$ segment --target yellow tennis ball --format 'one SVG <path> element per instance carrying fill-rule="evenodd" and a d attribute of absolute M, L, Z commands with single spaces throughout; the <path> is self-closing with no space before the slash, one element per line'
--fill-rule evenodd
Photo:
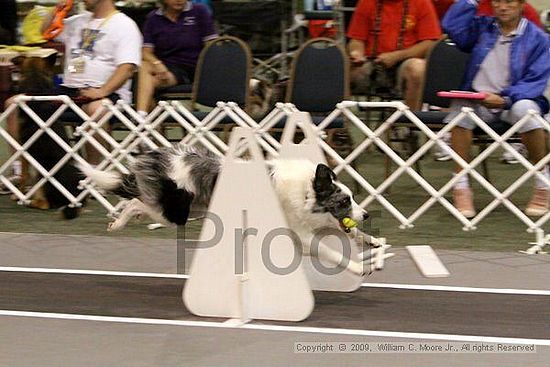
<path fill-rule="evenodd" d="M 342 220 L 342 224 L 347 228 L 352 228 L 357 226 L 357 222 L 352 219 L 348 217 L 346 217 Z"/>

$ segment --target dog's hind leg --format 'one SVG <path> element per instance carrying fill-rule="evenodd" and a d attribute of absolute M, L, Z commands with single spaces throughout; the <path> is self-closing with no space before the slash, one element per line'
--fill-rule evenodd
<path fill-rule="evenodd" d="M 141 214 L 146 214 L 150 216 L 155 220 L 159 220 L 159 215 L 150 208 L 145 204 L 138 199 L 134 198 L 127 203 L 117 219 L 112 222 L 108 224 L 108 231 L 116 231 L 121 229 L 125 227 L 128 222 L 134 217 Z"/>

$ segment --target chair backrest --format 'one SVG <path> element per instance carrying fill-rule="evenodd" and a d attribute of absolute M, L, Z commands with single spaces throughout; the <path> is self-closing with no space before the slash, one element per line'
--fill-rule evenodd
<path fill-rule="evenodd" d="M 459 50 L 454 43 L 446 39 L 442 39 L 436 43 L 428 56 L 424 85 L 422 102 L 431 105 L 442 107 L 448 107 L 451 99 L 438 97 L 437 91 L 459 90 L 470 55 Z"/>
<path fill-rule="evenodd" d="M 192 102 L 193 106 L 197 103 L 210 107 L 214 107 L 218 101 L 227 102 L 234 102 L 245 109 L 248 104 L 249 84 L 251 72 L 252 57 L 249 47 L 241 40 L 235 37 L 229 36 L 224 36 L 215 39 L 206 45 L 200 54 L 194 80 Z"/>
<path fill-rule="evenodd" d="M 336 104 L 347 98 L 349 94 L 349 62 L 345 51 L 335 40 L 327 38 L 314 38 L 303 44 L 297 52 L 292 62 L 289 84 L 285 100 L 294 104 L 300 111 L 315 112 L 328 112 L 333 110 Z"/>

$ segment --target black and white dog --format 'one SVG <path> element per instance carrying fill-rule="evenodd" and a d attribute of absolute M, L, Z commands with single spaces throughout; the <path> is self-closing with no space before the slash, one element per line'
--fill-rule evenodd
<path fill-rule="evenodd" d="M 143 214 L 150 216 L 153 220 L 165 224 L 185 225 L 191 212 L 204 212 L 208 207 L 222 164 L 222 158 L 200 147 L 176 145 L 171 147 L 163 147 L 156 150 L 143 150 L 135 155 L 135 160 L 130 168 L 131 174 L 125 175 L 112 171 L 102 171 L 89 167 L 79 167 L 98 187 L 130 200 L 116 220 L 109 224 L 108 230 L 113 231 L 123 228 L 132 217 Z M 351 220 L 357 222 L 365 220 L 369 215 L 353 200 L 351 190 L 336 179 L 334 172 L 327 166 L 323 164 L 316 165 L 308 160 L 270 160 L 267 164 L 272 184 L 280 202 L 290 228 L 300 238 L 304 255 L 310 255 L 310 245 L 317 230 L 330 228 L 345 232 L 359 245 L 368 244 L 376 248 L 382 245 L 380 241 L 359 231 L 356 227 L 347 225 Z M 332 250 L 327 246 L 320 244 L 317 256 L 336 265 L 341 264 L 342 254 Z M 346 269 L 356 274 L 364 274 L 362 263 L 355 261 L 349 261 Z"/>

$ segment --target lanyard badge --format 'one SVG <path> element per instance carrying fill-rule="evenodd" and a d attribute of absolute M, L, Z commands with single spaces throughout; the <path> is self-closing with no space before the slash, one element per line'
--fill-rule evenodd
<path fill-rule="evenodd" d="M 84 72 L 85 70 L 86 63 L 84 57 L 82 48 L 78 50 L 74 50 L 71 54 L 71 57 L 69 61 L 68 67 L 68 71 L 73 74 L 80 74 Z"/>

